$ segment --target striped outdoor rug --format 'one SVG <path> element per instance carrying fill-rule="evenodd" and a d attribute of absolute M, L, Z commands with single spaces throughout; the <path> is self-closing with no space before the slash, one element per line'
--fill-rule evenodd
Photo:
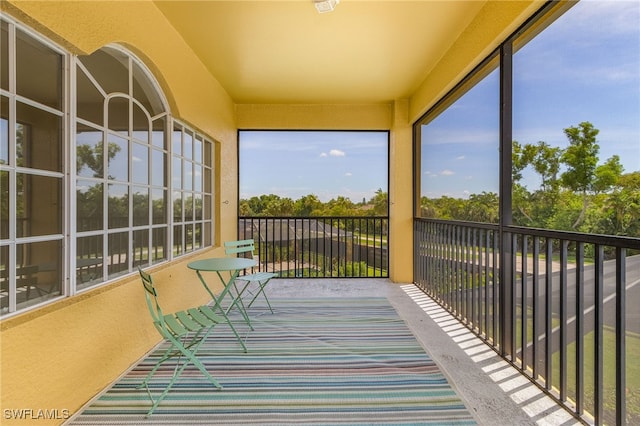
<path fill-rule="evenodd" d="M 247 343 L 250 353 L 244 354 L 226 326 L 215 331 L 212 338 L 201 346 L 199 355 L 208 369 L 223 385 L 223 390 L 217 390 L 194 368 L 188 368 L 169 394 L 148 420 L 145 415 L 151 404 L 144 389 L 136 389 L 165 346 L 159 347 L 69 422 L 73 425 L 207 424 L 310 425 L 369 425 L 376 424 L 399 425 L 413 424 L 464 425 L 475 424 L 473 418 L 439 369 L 418 343 L 404 322 L 385 298 L 287 299 L 273 300 L 275 315 L 252 308 L 254 330 L 248 334 Z M 170 362 L 168 366 L 157 372 L 150 385 L 160 393 L 172 373 Z"/>

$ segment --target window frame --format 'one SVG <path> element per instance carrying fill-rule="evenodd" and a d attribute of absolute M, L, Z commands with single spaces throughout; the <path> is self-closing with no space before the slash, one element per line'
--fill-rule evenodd
<path fill-rule="evenodd" d="M 7 29 L 9 87 L 0 91 L 8 101 L 7 122 L 9 163 L 0 165 L 1 172 L 8 178 L 8 234 L 0 239 L 0 250 L 7 252 L 6 278 L 8 303 L 0 312 L 0 319 L 5 319 L 109 284 L 133 273 L 137 265 L 146 266 L 171 262 L 183 256 L 212 247 L 215 241 L 216 210 L 214 206 L 218 177 L 214 174 L 218 149 L 216 140 L 172 115 L 167 99 L 157 80 L 147 66 L 132 52 L 116 44 L 109 44 L 100 49 L 115 50 L 128 59 L 129 93 L 108 94 L 99 88 L 107 104 L 108 97 L 123 96 L 129 101 L 129 130 L 124 137 L 128 145 L 127 162 L 128 177 L 126 181 L 109 180 L 107 169 L 103 170 L 102 177 L 98 178 L 77 175 L 77 125 L 84 125 L 102 133 L 101 139 L 108 135 L 124 136 L 110 129 L 108 121 L 98 124 L 78 116 L 77 107 L 78 92 L 77 83 L 78 73 L 82 71 L 96 88 L 101 86 L 82 64 L 80 58 L 42 36 L 26 25 L 4 14 L 1 20 Z M 199 178 L 201 182 L 189 189 L 179 188 L 180 191 L 200 196 L 203 204 L 208 201 L 212 206 L 202 206 L 201 215 L 180 223 L 184 228 L 185 222 L 200 228 L 200 245 L 193 242 L 190 249 L 173 255 L 173 220 L 171 199 L 174 188 L 171 180 L 173 152 L 172 130 L 175 125 L 181 126 L 199 138 L 201 152 L 198 163 L 192 155 L 191 166 L 195 172 L 197 165 L 202 172 Z M 16 94 L 16 35 L 22 32 L 61 56 L 61 111 Z M 61 156 L 62 170 L 56 171 L 17 167 L 16 160 L 17 101 L 61 118 Z M 17 214 L 16 175 L 26 172 L 31 175 L 61 179 L 61 233 L 57 234 L 17 237 Z M 61 248 L 57 263 L 60 282 L 53 281 L 60 294 L 42 301 L 27 299 L 27 306 L 22 307 L 16 303 L 16 273 L 17 251 L 21 245 L 55 241 Z M 102 255 L 106 260 L 109 236 L 125 231 L 128 236 L 126 270 L 121 274 L 109 276 L 107 261 L 102 261 L 102 274 L 97 282 L 84 286 L 77 276 L 78 238 L 101 237 Z M 78 180 L 103 184 L 102 224 L 99 229 L 78 231 L 77 196 Z M 113 229 L 108 228 L 108 188 L 110 184 L 125 185 L 129 194 L 127 226 Z M 143 146 L 147 153 L 147 183 L 134 180 L 133 165 L 134 148 L 137 144 Z M 148 195 L 148 222 L 134 225 L 133 196 L 140 189 Z M 141 140 L 133 125 L 134 106 L 146 113 L 149 125 L 146 141 Z M 146 257 L 136 261 L 134 238 L 138 232 L 147 232 L 145 246 L 140 250 L 147 251 Z M 159 224 L 154 212 L 153 202 L 159 191 L 164 191 L 164 218 Z M 162 186 L 154 180 L 152 164 L 160 158 L 165 162 Z M 144 79 L 145 89 L 154 90 L 141 100 L 135 99 L 137 79 Z M 164 251 L 158 255 L 153 244 L 158 231 L 164 234 Z M 159 126 L 156 120 L 161 122 L 164 144 L 161 148 L 157 142 Z M 144 102 L 148 103 L 154 111 L 147 111 Z"/>

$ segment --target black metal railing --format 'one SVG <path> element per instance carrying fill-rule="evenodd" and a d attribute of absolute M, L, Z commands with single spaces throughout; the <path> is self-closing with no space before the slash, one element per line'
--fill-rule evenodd
<path fill-rule="evenodd" d="M 586 423 L 601 424 L 640 424 L 640 254 L 640 239 L 586 234 L 462 222 L 416 219 L 414 227 L 414 279 L 416 284 L 560 404 Z"/>
<path fill-rule="evenodd" d="M 256 255 L 259 261 L 259 270 L 277 272 L 282 277 L 320 278 L 325 277 L 388 277 L 388 217 L 239 217 L 238 239 L 254 239 L 256 247 Z"/>

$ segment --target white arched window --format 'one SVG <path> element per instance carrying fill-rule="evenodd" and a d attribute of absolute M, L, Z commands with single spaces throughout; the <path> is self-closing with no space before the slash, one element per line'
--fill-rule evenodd
<path fill-rule="evenodd" d="M 0 21 L 0 311 L 3 317 L 83 290 L 135 271 L 136 267 L 159 263 L 210 245 L 213 239 L 212 190 L 214 146 L 212 140 L 188 125 L 173 119 L 162 91 L 153 76 L 139 59 L 119 46 L 107 46 L 90 55 L 74 56 L 18 23 L 4 17 Z"/>
<path fill-rule="evenodd" d="M 76 81 L 77 86 L 76 151 L 76 220 L 75 263 L 77 290 L 132 272 L 136 266 L 157 263 L 211 244 L 211 214 L 203 215 L 203 203 L 211 203 L 211 181 L 212 142 L 186 125 L 171 121 L 163 95 L 151 75 L 134 56 L 116 47 L 106 47 L 88 56 L 77 58 Z"/>

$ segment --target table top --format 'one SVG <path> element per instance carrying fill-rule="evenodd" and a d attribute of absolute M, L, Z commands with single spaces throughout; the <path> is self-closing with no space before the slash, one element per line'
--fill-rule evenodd
<path fill-rule="evenodd" d="M 252 267 L 257 265 L 257 261 L 253 259 L 230 257 L 223 257 L 221 258 L 213 258 L 203 259 L 191 262 L 187 266 L 188 268 L 200 271 L 234 271 Z"/>

